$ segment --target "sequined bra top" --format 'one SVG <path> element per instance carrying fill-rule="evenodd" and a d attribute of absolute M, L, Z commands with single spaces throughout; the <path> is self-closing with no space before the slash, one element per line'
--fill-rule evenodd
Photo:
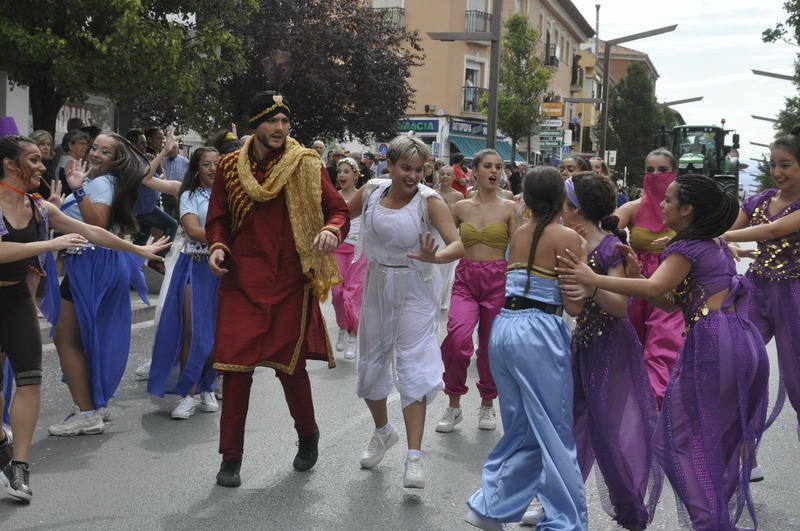
<path fill-rule="evenodd" d="M 612 322 L 626 318 L 618 318 L 605 311 L 593 298 L 589 298 L 585 302 L 581 311 L 576 320 L 576 325 L 573 337 L 574 341 L 582 346 L 586 346 L 594 336 L 600 336 L 609 331 Z M 621 242 L 617 236 L 610 234 L 605 236 L 588 257 L 588 264 L 597 274 L 606 275 L 610 269 L 624 262 L 624 257 L 616 247 Z"/>
<path fill-rule="evenodd" d="M 465 247 L 470 247 L 478 243 L 481 243 L 490 247 L 504 250 L 508 245 L 508 224 L 500 222 L 492 223 L 479 230 L 472 224 L 468 222 L 463 222 L 460 226 L 461 239 Z"/>
<path fill-rule="evenodd" d="M 779 239 L 758 242 L 755 260 L 750 265 L 749 274 L 771 281 L 779 281 L 800 278 L 800 232 L 796 232 Z M 795 211 L 800 209 L 800 201 L 796 201 L 773 216 L 769 214 L 769 207 L 771 200 L 778 191 L 774 189 L 769 189 L 749 198 L 743 203 L 742 208 L 749 217 L 749 225 L 753 226 L 770 223 Z"/>

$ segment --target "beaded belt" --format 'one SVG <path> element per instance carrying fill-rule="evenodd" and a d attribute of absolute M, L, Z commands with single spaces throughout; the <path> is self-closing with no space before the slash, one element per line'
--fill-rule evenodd
<path fill-rule="evenodd" d="M 194 262 L 203 263 L 208 262 L 209 260 L 209 253 L 188 253 L 190 257 Z"/>
<path fill-rule="evenodd" d="M 81 255 L 90 250 L 94 249 L 94 246 L 87 246 L 85 247 L 70 247 L 63 250 L 63 254 L 68 255 Z"/>
<path fill-rule="evenodd" d="M 563 306 L 551 304 L 524 297 L 514 296 L 509 296 L 505 298 L 504 309 L 519 310 L 534 308 L 549 314 L 561 316 L 563 313 Z"/>

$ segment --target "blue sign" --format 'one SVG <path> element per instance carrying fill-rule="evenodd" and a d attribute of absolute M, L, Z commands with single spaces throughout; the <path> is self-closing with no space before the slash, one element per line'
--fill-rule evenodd
<path fill-rule="evenodd" d="M 488 132 L 487 124 L 480 122 L 471 122 L 453 119 L 451 122 L 450 131 L 451 134 L 475 136 L 486 137 Z"/>
<path fill-rule="evenodd" d="M 388 152 L 389 148 L 388 144 L 384 143 L 382 143 L 378 148 L 378 153 L 381 155 L 386 156 Z"/>
<path fill-rule="evenodd" d="M 396 127 L 396 130 L 401 133 L 412 131 L 419 133 L 437 133 L 439 129 L 439 120 L 422 119 L 418 120 L 414 119 L 404 119 L 399 121 Z"/>

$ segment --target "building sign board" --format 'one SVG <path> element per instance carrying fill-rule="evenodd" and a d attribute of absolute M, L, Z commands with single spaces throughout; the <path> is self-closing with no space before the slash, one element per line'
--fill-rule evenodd
<path fill-rule="evenodd" d="M 452 119 L 450 127 L 450 134 L 475 136 L 486 137 L 488 132 L 487 124 L 480 122 L 472 122 Z"/>
<path fill-rule="evenodd" d="M 556 137 L 561 138 L 563 137 L 563 131 L 555 129 L 547 129 L 543 130 L 540 130 L 538 134 L 540 138 L 546 137 L 550 137 L 552 138 Z"/>
<path fill-rule="evenodd" d="M 561 138 L 542 138 L 539 142 L 539 147 L 561 147 L 563 142 Z"/>
<path fill-rule="evenodd" d="M 437 133 L 439 129 L 439 120 L 417 119 L 403 119 L 398 121 L 396 128 L 396 131 L 403 133 L 404 132 L 413 131 L 416 133 Z"/>
<path fill-rule="evenodd" d="M 563 127 L 563 121 L 559 119 L 546 119 L 541 122 L 541 127 L 555 128 L 559 128 L 559 129 Z"/>
<path fill-rule="evenodd" d="M 564 115 L 564 103 L 549 102 L 541 103 L 541 115 L 549 117 L 560 117 Z"/>

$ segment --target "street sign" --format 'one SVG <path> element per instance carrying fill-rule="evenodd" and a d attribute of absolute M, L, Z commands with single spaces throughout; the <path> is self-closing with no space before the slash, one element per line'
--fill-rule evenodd
<path fill-rule="evenodd" d="M 547 129 L 545 130 L 540 130 L 538 134 L 540 138 L 549 137 L 556 137 L 560 138 L 563 137 L 563 131 L 561 130 L 551 129 Z"/>
<path fill-rule="evenodd" d="M 565 130 L 563 140 L 564 140 L 564 144 L 568 146 L 572 146 L 573 140 L 572 130 Z"/>
<path fill-rule="evenodd" d="M 560 117 L 564 115 L 564 104 L 562 103 L 547 102 L 541 104 L 541 113 L 543 116 L 554 117 Z"/>
<path fill-rule="evenodd" d="M 611 167 L 616 167 L 617 151 L 615 150 L 607 150 L 605 156 L 605 161 L 607 165 Z"/>
<path fill-rule="evenodd" d="M 388 152 L 389 147 L 387 143 L 382 143 L 378 148 L 378 153 L 383 156 L 385 156 Z"/>
<path fill-rule="evenodd" d="M 561 138 L 541 138 L 539 142 L 539 147 L 561 147 L 563 142 Z"/>
<path fill-rule="evenodd" d="M 563 125 L 563 121 L 559 119 L 549 119 L 541 121 L 541 125 L 543 127 L 554 128 L 560 129 Z"/>

